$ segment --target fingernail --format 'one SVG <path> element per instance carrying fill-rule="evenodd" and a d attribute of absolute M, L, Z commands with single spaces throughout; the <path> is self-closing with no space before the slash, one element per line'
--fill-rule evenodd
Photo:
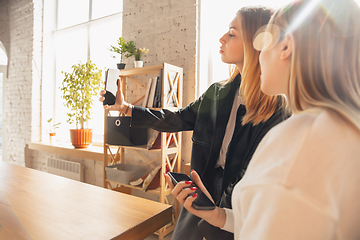
<path fill-rule="evenodd" d="M 163 173 L 164 179 L 166 175 L 166 174 L 167 173 Z"/>
<path fill-rule="evenodd" d="M 192 190 L 196 190 L 198 188 L 194 187 L 189 188 Z"/>
<path fill-rule="evenodd" d="M 191 196 L 194 198 L 195 198 L 199 195 L 196 193 Z"/>
<path fill-rule="evenodd" d="M 192 169 L 191 172 L 195 171 L 196 170 Z"/>
<path fill-rule="evenodd" d="M 186 184 L 191 184 L 193 182 L 191 181 L 185 181 Z"/>

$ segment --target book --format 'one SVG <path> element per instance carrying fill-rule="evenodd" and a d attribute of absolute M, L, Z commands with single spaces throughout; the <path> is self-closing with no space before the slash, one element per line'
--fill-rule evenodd
<path fill-rule="evenodd" d="M 148 82 L 148 83 L 144 99 L 142 103 L 142 107 L 146 107 L 148 102 L 149 96 L 150 91 L 152 83 L 152 78 L 150 78 Z"/>
<path fill-rule="evenodd" d="M 159 77 L 156 77 L 156 85 L 154 97 L 153 107 L 155 108 L 158 107 L 158 99 L 159 83 Z"/>
<path fill-rule="evenodd" d="M 161 108 L 161 103 L 162 87 L 162 74 L 159 74 L 161 75 L 157 77 L 156 86 L 155 94 L 154 98 L 154 102 L 153 107 L 157 108 Z"/>
<path fill-rule="evenodd" d="M 147 108 L 148 107 L 152 108 L 153 106 L 155 93 L 156 89 L 156 84 L 157 80 L 158 79 L 154 78 L 152 80 L 149 96 L 147 104 Z"/>

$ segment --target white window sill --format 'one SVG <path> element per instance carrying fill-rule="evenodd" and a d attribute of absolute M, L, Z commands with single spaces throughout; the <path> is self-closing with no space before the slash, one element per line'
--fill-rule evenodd
<path fill-rule="evenodd" d="M 98 161 L 103 161 L 104 151 L 103 146 L 95 146 L 91 145 L 87 148 L 83 149 L 75 149 L 70 142 L 56 142 L 51 144 L 47 142 L 31 142 L 28 144 L 29 148 L 29 149 L 47 152 L 59 154 L 64 155 L 81 158 L 90 159 Z"/>

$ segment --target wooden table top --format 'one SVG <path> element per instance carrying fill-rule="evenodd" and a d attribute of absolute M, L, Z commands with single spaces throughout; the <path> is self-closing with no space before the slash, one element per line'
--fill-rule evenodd
<path fill-rule="evenodd" d="M 65 178 L 28 168 L 0 161 L 0 239 L 14 239 L 18 240 L 27 239 L 46 240 L 95 239 L 99 240 L 106 239 L 143 239 L 170 222 L 171 220 L 172 206 L 121 193 Z"/>

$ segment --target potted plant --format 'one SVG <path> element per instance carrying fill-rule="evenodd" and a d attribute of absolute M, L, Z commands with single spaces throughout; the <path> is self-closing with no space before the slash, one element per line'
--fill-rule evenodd
<path fill-rule="evenodd" d="M 126 42 L 123 37 L 120 37 L 117 41 L 117 46 L 110 45 L 110 51 L 113 52 L 120 54 L 120 63 L 117 64 L 118 69 L 124 69 L 125 67 L 125 63 L 122 62 L 123 58 L 123 53 L 124 54 L 126 55 L 124 57 L 127 58 L 132 56 L 134 51 L 136 48 L 133 41 Z M 114 57 L 115 59 L 115 56 L 111 56 Z M 126 52 L 128 54 L 125 54 Z"/>
<path fill-rule="evenodd" d="M 68 118 L 67 121 L 70 124 L 76 123 L 76 129 L 70 129 L 71 142 L 75 148 L 85 148 L 92 143 L 92 129 L 84 129 L 84 123 L 90 119 L 91 112 L 90 112 L 93 102 L 93 97 L 97 95 L 100 87 L 102 76 L 102 71 L 98 69 L 94 63 L 93 64 L 90 59 L 84 64 L 81 62 L 72 66 L 72 72 L 62 72 L 65 76 L 62 82 L 60 89 L 63 93 L 62 97 L 65 101 L 64 105 L 71 111 L 67 113 Z"/>
<path fill-rule="evenodd" d="M 134 66 L 135 68 L 139 67 L 143 67 L 143 61 L 141 60 L 143 55 L 147 54 L 149 51 L 149 49 L 141 48 L 137 49 L 135 49 L 133 53 L 133 54 L 135 58 Z"/>
<path fill-rule="evenodd" d="M 52 120 L 54 119 L 51 118 L 47 120 L 47 121 L 49 125 L 49 129 L 48 131 L 49 135 L 50 143 L 53 143 L 54 139 L 56 135 L 55 129 L 59 128 L 59 126 L 61 123 L 59 122 L 54 124 L 53 122 L 52 124 Z"/>

